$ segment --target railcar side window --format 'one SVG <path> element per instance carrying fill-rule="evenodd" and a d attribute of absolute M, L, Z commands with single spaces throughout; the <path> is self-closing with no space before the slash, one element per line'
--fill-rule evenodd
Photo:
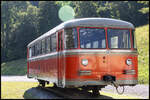
<path fill-rule="evenodd" d="M 132 30 L 132 35 L 133 47 L 135 49 L 137 49 L 136 42 L 135 30 Z"/>
<path fill-rule="evenodd" d="M 32 48 L 32 57 L 35 56 L 35 45 L 33 45 Z"/>
<path fill-rule="evenodd" d="M 49 53 L 50 51 L 50 38 L 49 36 L 46 40 L 46 53 Z"/>
<path fill-rule="evenodd" d="M 38 42 L 37 49 L 38 52 L 37 53 L 38 56 L 40 53 L 40 42 Z"/>
<path fill-rule="evenodd" d="M 35 44 L 35 56 L 37 56 L 37 44 Z"/>
<path fill-rule="evenodd" d="M 32 52 L 31 46 L 29 49 L 29 58 L 31 58 Z"/>
<path fill-rule="evenodd" d="M 37 55 L 36 53 L 37 56 L 41 54 L 41 49 L 42 49 L 41 45 L 41 41 L 40 41 L 38 42 L 37 43 L 37 49 L 36 47 L 37 51 Z"/>
<path fill-rule="evenodd" d="M 45 51 L 44 51 L 46 55 L 47 51 L 47 39 L 46 37 L 44 42 L 45 44 Z"/>
<path fill-rule="evenodd" d="M 77 42 L 77 32 L 76 28 L 69 28 L 71 29 L 66 29 L 65 32 L 65 49 L 68 49 L 77 48 L 78 45 L 77 44 L 78 40 Z"/>
<path fill-rule="evenodd" d="M 45 54 L 45 39 L 43 39 L 42 42 L 42 54 Z"/>
<path fill-rule="evenodd" d="M 89 28 L 80 28 L 79 33 L 80 31 L 80 47 L 83 48 L 106 48 L 106 44 L 105 31 L 104 29 Z"/>
<path fill-rule="evenodd" d="M 108 44 L 109 48 L 114 48 L 127 49 L 131 48 L 130 35 L 130 31 L 128 30 L 114 29 L 108 29 L 107 35 L 108 39 Z"/>
<path fill-rule="evenodd" d="M 54 52 L 56 51 L 56 42 L 57 44 L 56 38 L 56 34 L 53 34 L 51 37 L 51 51 Z"/>
<path fill-rule="evenodd" d="M 40 53 L 38 54 L 42 54 L 42 41 L 39 42 L 40 49 Z"/>
<path fill-rule="evenodd" d="M 37 57 L 40 53 L 41 54 L 41 41 L 37 43 Z"/>

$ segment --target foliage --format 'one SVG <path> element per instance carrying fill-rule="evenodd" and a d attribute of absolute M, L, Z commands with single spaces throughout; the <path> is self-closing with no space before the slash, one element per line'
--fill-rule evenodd
<path fill-rule="evenodd" d="M 139 79 L 138 79 L 140 84 L 146 83 L 147 85 L 149 82 L 149 24 L 141 27 L 136 28 L 135 34 L 136 33 L 137 46 L 139 55 L 138 56 L 138 64 L 139 64 L 138 66 L 139 70 L 138 68 L 139 74 Z"/>
<path fill-rule="evenodd" d="M 142 12 L 144 14 L 149 13 L 149 1 L 138 1 L 138 3 L 140 3 L 144 5 L 145 6 L 138 11 Z"/>
<path fill-rule="evenodd" d="M 60 20 L 58 17 L 58 14 L 59 6 L 54 3 L 56 2 L 52 1 L 40 1 L 39 4 L 39 21 L 38 19 L 39 23 L 38 25 L 39 35 L 41 35 L 46 32 L 53 28 L 62 22 Z"/>
<path fill-rule="evenodd" d="M 1 51 L 2 57 L 1 55 L 2 61 L 7 61 L 19 58 L 24 58 L 26 54 L 26 47 L 29 42 L 31 42 L 36 35 L 33 35 L 37 33 L 35 25 L 38 25 L 33 21 L 37 19 L 37 18 L 33 12 L 33 11 L 35 12 L 37 10 L 32 10 L 33 7 L 27 2 L 23 1 L 12 1 L 8 2 L 6 1 L 2 1 L 2 14 L 1 21 L 2 19 L 1 29 L 2 27 L 1 34 L 2 38 L 1 39 Z M 28 9 L 27 7 L 28 5 Z"/>
<path fill-rule="evenodd" d="M 36 82 L 1 82 L 1 88 L 2 86 L 1 93 L 2 99 L 24 99 L 23 96 L 25 92 L 25 91 L 33 87 L 35 87 L 39 84 Z"/>
<path fill-rule="evenodd" d="M 1 75 L 26 75 L 27 71 L 27 63 L 26 59 L 21 59 L 12 61 L 8 62 L 5 62 L 1 64 Z"/>
<path fill-rule="evenodd" d="M 73 1 L 75 2 L 69 1 L 2 1 L 1 4 L 1 60 L 2 62 L 7 61 L 9 61 L 22 58 L 26 58 L 26 54 L 27 52 L 26 48 L 28 44 L 39 36 L 43 34 L 56 26 L 62 22 L 59 18 L 58 15 L 59 9 L 64 6 L 67 5 L 71 6 L 74 9 L 75 13 L 75 18 L 92 17 L 102 17 L 119 19 L 131 22 L 132 23 L 136 26 L 140 26 L 149 23 L 149 1 Z"/>
<path fill-rule="evenodd" d="M 148 23 L 147 20 L 149 19 L 145 16 L 149 16 L 144 14 L 138 11 L 143 7 L 143 4 L 139 3 L 136 1 L 79 1 L 77 2 L 73 2 L 74 6 L 75 5 L 74 9 L 75 9 L 76 16 L 77 18 L 80 17 L 80 18 L 85 17 L 101 17 L 112 18 L 119 19 L 131 22 L 132 23 L 136 26 L 138 26 L 143 25 Z M 142 22 L 140 21 L 142 18 Z"/>

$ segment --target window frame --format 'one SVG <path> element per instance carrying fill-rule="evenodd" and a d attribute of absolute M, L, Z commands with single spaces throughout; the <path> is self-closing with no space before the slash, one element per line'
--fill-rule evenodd
<path fill-rule="evenodd" d="M 130 28 L 121 28 L 117 27 L 119 28 L 107 27 L 107 43 L 108 41 L 107 46 L 108 44 L 108 49 L 119 50 L 125 50 L 123 49 L 127 50 L 131 50 L 133 46 L 131 38 L 131 33 Z M 112 29 L 121 30 L 128 30 L 129 31 L 129 35 L 130 39 L 129 38 L 130 42 L 130 48 L 111 48 L 109 47 L 108 36 L 108 29 Z"/>
<path fill-rule="evenodd" d="M 38 43 L 36 41 L 35 46 L 35 56 L 38 56 L 38 48 L 37 50 L 38 46 Z"/>
<path fill-rule="evenodd" d="M 35 55 L 35 45 L 34 45 L 30 48 L 32 48 L 32 53 L 31 57 L 34 57 Z"/>
<path fill-rule="evenodd" d="M 135 29 L 132 29 L 131 31 L 132 43 L 133 46 L 132 46 L 134 50 L 137 50 L 137 43 L 136 38 Z M 133 39 L 134 39 L 134 40 L 133 41 Z M 135 47 L 134 48 L 134 46 L 135 46 Z"/>
<path fill-rule="evenodd" d="M 29 47 L 29 58 L 33 57 L 32 56 L 32 47 Z"/>
<path fill-rule="evenodd" d="M 73 27 L 69 28 L 65 28 L 63 33 L 64 35 L 63 39 L 64 37 L 64 50 L 67 50 L 78 49 L 79 42 L 78 35 L 78 31 L 77 27 Z M 76 43 L 77 41 L 77 47 L 75 48 L 67 48 L 66 45 L 66 39 L 65 34 L 66 36 L 66 30 L 69 29 L 76 29 L 76 33 L 77 37 L 76 37 L 77 39 Z"/>
<path fill-rule="evenodd" d="M 42 50 L 41 55 L 45 54 L 45 47 L 46 47 L 45 43 L 45 39 L 44 37 L 41 41 L 42 46 L 41 44 Z"/>
<path fill-rule="evenodd" d="M 57 37 L 56 32 L 50 35 L 50 51 L 52 52 L 56 52 L 57 50 Z M 56 40 L 55 51 L 52 50 L 53 46 L 52 42 L 52 38 L 54 35 Z"/>
<path fill-rule="evenodd" d="M 46 47 L 45 45 L 46 49 L 45 47 L 45 53 L 47 54 L 51 52 L 50 45 L 51 40 L 50 36 L 47 36 L 45 39 L 45 43 Z M 49 43 L 49 48 L 48 46 Z M 48 42 L 48 40 L 49 40 L 49 41 Z"/>
<path fill-rule="evenodd" d="M 78 43 L 79 41 L 78 45 L 79 49 L 93 49 L 91 50 L 98 49 L 107 49 L 107 37 L 106 39 L 107 35 L 106 37 L 106 31 L 105 27 L 77 27 L 78 29 L 77 28 L 78 36 Z M 81 28 L 85 28 L 98 29 L 103 29 L 104 30 L 105 40 L 105 48 L 81 48 L 81 47 L 80 43 L 81 45 L 80 40 L 80 30 Z"/>

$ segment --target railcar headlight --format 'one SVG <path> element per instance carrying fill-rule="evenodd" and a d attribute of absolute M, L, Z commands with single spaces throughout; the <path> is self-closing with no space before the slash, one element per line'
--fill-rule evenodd
<path fill-rule="evenodd" d="M 86 59 L 82 59 L 82 63 L 85 67 L 88 63 L 88 60 Z"/>
<path fill-rule="evenodd" d="M 132 65 L 132 59 L 127 59 L 126 62 L 127 65 Z"/>

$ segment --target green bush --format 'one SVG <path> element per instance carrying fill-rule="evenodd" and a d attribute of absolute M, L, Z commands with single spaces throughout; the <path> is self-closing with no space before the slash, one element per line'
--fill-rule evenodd
<path fill-rule="evenodd" d="M 27 69 L 27 60 L 25 59 L 18 59 L 20 60 L 15 60 L 7 62 L 2 63 L 1 66 L 1 75 L 26 75 Z"/>

